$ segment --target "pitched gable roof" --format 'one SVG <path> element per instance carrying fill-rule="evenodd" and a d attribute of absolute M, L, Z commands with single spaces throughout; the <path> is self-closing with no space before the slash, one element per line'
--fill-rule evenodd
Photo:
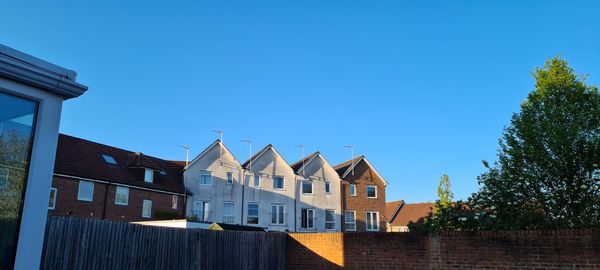
<path fill-rule="evenodd" d="M 305 166 L 311 162 L 316 156 L 320 155 L 320 152 L 318 151 L 313 153 L 298 161 L 297 161 L 290 165 L 294 171 L 295 173 L 299 173 L 301 170 L 303 166 Z"/>
<path fill-rule="evenodd" d="M 389 223 L 392 223 L 396 217 L 398 213 L 401 208 L 405 203 L 402 199 L 398 201 L 386 202 L 386 216 Z"/>
<path fill-rule="evenodd" d="M 180 161 L 169 161 L 122 149 L 86 140 L 62 134 L 59 134 L 54 172 L 55 174 L 71 176 L 117 183 L 178 193 L 184 193 L 185 191 L 182 179 L 182 173 L 183 167 Z M 166 175 L 156 173 L 156 180 L 152 183 L 147 183 L 137 177 L 133 167 L 139 167 L 150 168 L 155 170 L 164 171 Z M 112 157 L 116 161 L 117 165 L 108 163 L 104 160 L 102 155 L 107 155 Z"/>
<path fill-rule="evenodd" d="M 388 184 L 388 183 L 370 163 L 366 158 L 364 155 L 362 155 L 358 157 L 341 163 L 335 166 L 334 167 L 334 168 L 338 173 L 340 176 L 340 178 L 344 178 L 361 162 L 365 162 L 367 165 L 371 170 L 373 172 L 382 180 L 385 186 L 389 185 Z"/>
<path fill-rule="evenodd" d="M 213 148 L 219 146 L 223 147 L 226 151 L 230 153 L 233 158 L 235 162 L 240 163 L 230 150 L 224 145 L 220 139 L 217 139 L 207 147 L 190 162 L 189 161 L 188 167 L 199 160 L 202 157 L 209 152 Z"/>
<path fill-rule="evenodd" d="M 435 204 L 427 202 L 429 203 L 403 204 L 399 210 L 396 216 L 393 220 L 389 221 L 393 226 L 407 226 L 411 222 L 417 222 L 427 217 L 427 216 L 432 210 Z"/>
<path fill-rule="evenodd" d="M 271 150 L 284 160 L 285 164 L 287 164 L 289 167 L 289 164 L 285 159 L 276 149 L 271 143 L 263 148 L 249 159 L 242 164 L 242 167 L 246 169 L 248 169 L 249 166 L 251 161 L 253 162 L 259 159 L 266 151 Z"/>

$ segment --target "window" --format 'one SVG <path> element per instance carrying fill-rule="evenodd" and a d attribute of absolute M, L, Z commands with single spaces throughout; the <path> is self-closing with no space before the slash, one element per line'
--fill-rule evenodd
<path fill-rule="evenodd" d="M 17 244 L 23 206 L 22 202 L 28 180 L 27 170 L 31 154 L 31 146 L 33 142 L 38 103 L 33 101 L 7 94 L 0 90 L 0 199 L 0 214 L 2 218 L 0 229 L 0 269 L 12 269 L 15 251 Z M 45 144 L 45 140 L 40 140 L 40 144 Z"/>
<path fill-rule="evenodd" d="M 145 169 L 144 180 L 144 181 L 149 183 L 153 183 L 154 173 L 155 172 L 151 169 Z"/>
<path fill-rule="evenodd" d="M 150 218 L 151 217 L 152 207 L 152 201 L 150 200 L 143 200 L 143 206 L 142 213 L 142 217 L 146 218 Z"/>
<path fill-rule="evenodd" d="M 172 209 L 177 209 L 178 207 L 178 196 L 176 195 L 172 195 Z"/>
<path fill-rule="evenodd" d="M 247 224 L 259 224 L 259 205 L 256 203 L 250 203 L 248 204 L 247 217 Z"/>
<path fill-rule="evenodd" d="M 167 175 L 167 172 L 165 170 L 161 170 L 160 173 L 160 175 L 165 176 Z"/>
<path fill-rule="evenodd" d="M 226 202 L 224 203 L 223 212 L 223 223 L 227 223 L 231 224 L 235 223 L 235 217 L 234 212 L 235 204 L 232 202 Z"/>
<path fill-rule="evenodd" d="M 231 172 L 227 172 L 227 183 L 228 185 L 232 185 L 233 183 L 233 173 Z"/>
<path fill-rule="evenodd" d="M 9 172 L 8 168 L 0 168 L 0 189 L 4 189 L 8 187 Z"/>
<path fill-rule="evenodd" d="M 355 184 L 351 184 L 350 187 L 350 196 L 356 196 L 356 186 Z"/>
<path fill-rule="evenodd" d="M 284 177 L 280 176 L 276 176 L 274 177 L 273 188 L 276 189 L 284 189 Z"/>
<path fill-rule="evenodd" d="M 366 211 L 366 230 L 369 231 L 378 231 L 379 229 L 379 223 L 378 212 L 372 212 L 368 211 L 367 213 Z"/>
<path fill-rule="evenodd" d="M 302 184 L 302 193 L 305 194 L 312 194 L 312 186 L 313 186 L 311 181 L 303 181 Z"/>
<path fill-rule="evenodd" d="M 346 212 L 345 210 L 345 230 L 348 231 L 356 231 L 356 224 L 355 215 L 355 211 L 351 210 L 347 210 Z"/>
<path fill-rule="evenodd" d="M 210 209 L 210 203 L 206 201 L 194 201 L 193 208 L 192 213 L 193 211 L 193 215 L 197 217 L 198 221 L 208 221 Z"/>
<path fill-rule="evenodd" d="M 56 205 L 57 188 L 50 188 L 50 193 L 48 209 L 54 210 Z"/>
<path fill-rule="evenodd" d="M 115 200 L 115 204 L 120 205 L 128 205 L 129 189 L 128 187 L 117 186 L 116 189 Z"/>
<path fill-rule="evenodd" d="M 111 156 L 106 154 L 102 154 L 102 156 L 105 162 L 109 164 L 116 165 L 117 165 L 117 163 L 115 159 Z"/>
<path fill-rule="evenodd" d="M 271 223 L 277 225 L 281 225 L 285 224 L 284 219 L 285 210 L 284 212 L 285 206 L 283 205 L 273 204 L 275 205 L 272 205 L 271 219 Z"/>
<path fill-rule="evenodd" d="M 201 172 L 199 184 L 202 185 L 212 185 L 212 172 L 208 171 L 204 171 L 202 172 Z"/>
<path fill-rule="evenodd" d="M 329 182 L 325 182 L 325 192 L 327 193 L 331 193 L 330 187 L 330 183 Z"/>
<path fill-rule="evenodd" d="M 368 198 L 377 198 L 377 187 L 371 185 L 366 187 L 367 195 Z"/>
<path fill-rule="evenodd" d="M 302 209 L 301 212 L 301 228 L 304 229 L 314 229 L 314 209 Z"/>
<path fill-rule="evenodd" d="M 78 195 L 77 199 L 81 201 L 93 201 L 94 184 L 93 182 L 83 181 L 79 181 L 78 194 Z"/>
<path fill-rule="evenodd" d="M 260 187 L 260 175 L 254 175 L 254 179 L 253 186 L 257 188 Z"/>
<path fill-rule="evenodd" d="M 325 210 L 325 229 L 328 230 L 335 230 L 335 210 Z"/>

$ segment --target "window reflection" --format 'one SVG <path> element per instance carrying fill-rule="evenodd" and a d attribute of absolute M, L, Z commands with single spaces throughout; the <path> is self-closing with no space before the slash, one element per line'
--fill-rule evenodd
<path fill-rule="evenodd" d="M 13 266 L 22 209 L 23 199 L 31 150 L 37 102 L 32 101 L 0 92 L 0 269 L 11 269 Z"/>

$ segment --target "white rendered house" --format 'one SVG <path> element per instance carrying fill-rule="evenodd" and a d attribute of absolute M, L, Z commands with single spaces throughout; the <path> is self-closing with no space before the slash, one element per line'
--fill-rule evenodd
<path fill-rule="evenodd" d="M 243 218 L 243 225 L 262 227 L 274 231 L 295 231 L 295 226 L 294 209 L 296 188 L 294 171 L 285 160 L 272 145 L 268 145 L 243 164 L 245 171 L 244 205 Z"/>
<path fill-rule="evenodd" d="M 296 180 L 296 226 L 295 231 L 302 232 L 320 232 L 329 231 L 336 232 L 341 231 L 341 215 L 342 211 L 340 194 L 341 182 L 339 175 L 326 160 L 321 153 L 316 152 L 291 165 L 297 175 Z"/>
<path fill-rule="evenodd" d="M 216 140 L 189 163 L 184 172 L 184 184 L 187 191 L 192 194 L 188 196 L 186 215 L 190 217 L 194 216 L 200 221 L 224 223 L 237 224 L 242 224 L 241 214 L 243 210 L 242 198 L 243 194 L 242 178 L 243 174 L 243 170 L 239 162 L 220 140 Z"/>

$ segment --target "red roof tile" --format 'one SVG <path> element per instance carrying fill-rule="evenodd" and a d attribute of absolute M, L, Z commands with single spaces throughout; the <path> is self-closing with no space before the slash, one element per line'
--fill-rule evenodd
<path fill-rule="evenodd" d="M 418 222 L 420 220 L 425 218 L 430 213 L 432 208 L 434 207 L 434 203 L 421 203 L 409 204 L 403 203 L 405 204 L 400 205 L 400 209 L 394 218 L 389 221 L 393 226 L 407 226 L 410 221 L 414 222 Z M 388 210 L 386 206 L 386 213 Z"/>
<path fill-rule="evenodd" d="M 170 161 L 157 158 L 138 153 L 125 150 L 62 134 L 59 135 L 54 173 L 91 179 L 118 183 L 179 193 L 184 193 L 185 189 L 183 183 L 183 169 L 186 162 L 178 161 Z M 135 167 L 141 167 L 155 169 L 155 181 L 152 183 L 147 183 L 142 179 L 136 178 Z M 104 161 L 102 154 L 112 156 L 118 164 L 116 165 L 110 164 Z M 161 175 L 160 171 L 165 172 L 167 175 Z"/>

